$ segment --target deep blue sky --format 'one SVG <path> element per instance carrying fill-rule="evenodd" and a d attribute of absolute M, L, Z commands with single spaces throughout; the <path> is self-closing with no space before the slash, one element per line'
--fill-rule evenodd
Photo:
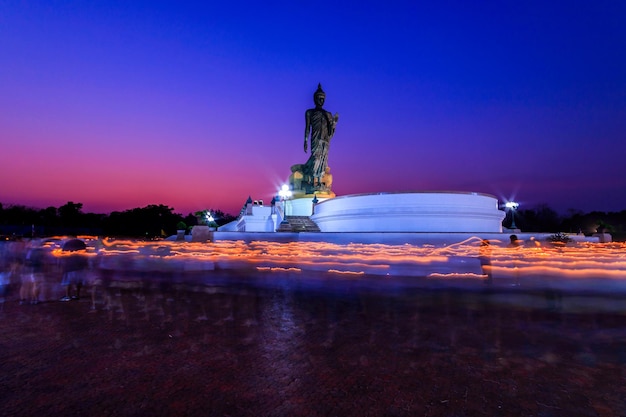
<path fill-rule="evenodd" d="M 563 213 L 568 209 L 615 211 L 626 209 L 626 3 L 621 1 L 481 2 L 267 2 L 57 1 L 25 2 L 0 0 L 0 202 L 46 207 L 71 201 L 84 203 L 85 211 L 107 212 L 154 204 L 168 204 L 183 214 L 213 206 L 235 214 L 249 196 L 267 201 L 288 177 L 291 165 L 303 162 L 304 110 L 313 106 L 312 95 L 320 81 L 327 95 L 325 109 L 341 114 L 328 159 L 334 176 L 333 190 L 339 195 L 386 191 L 454 190 L 490 193 L 503 200 L 514 198 L 527 208 L 544 203 Z"/>

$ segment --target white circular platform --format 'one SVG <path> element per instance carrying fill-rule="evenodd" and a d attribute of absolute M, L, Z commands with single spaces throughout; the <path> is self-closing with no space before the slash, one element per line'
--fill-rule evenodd
<path fill-rule="evenodd" d="M 506 214 L 498 208 L 498 199 L 488 194 L 465 192 L 400 192 L 398 193 L 385 193 L 350 195 L 329 199 L 317 205 L 311 218 L 316 222 L 322 232 L 490 232 L 497 233 L 502 232 L 502 222 Z"/>

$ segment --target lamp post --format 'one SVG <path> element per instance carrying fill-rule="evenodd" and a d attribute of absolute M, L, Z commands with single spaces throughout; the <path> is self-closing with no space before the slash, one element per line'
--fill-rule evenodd
<path fill-rule="evenodd" d="M 211 212 L 207 210 L 206 214 L 205 215 L 206 222 L 209 227 L 213 227 L 210 225 L 212 224 L 216 221 L 215 220 L 212 216 Z"/>
<path fill-rule="evenodd" d="M 505 203 L 505 208 L 509 209 L 511 213 L 511 220 L 512 220 L 510 228 L 513 229 L 517 229 L 517 227 L 515 223 L 515 217 L 514 219 L 515 212 L 519 206 L 519 203 L 511 201 Z"/>
<path fill-rule="evenodd" d="M 278 194 L 282 202 L 283 210 L 283 219 L 281 223 L 287 223 L 286 217 L 287 215 L 286 204 L 286 200 L 287 200 L 292 197 L 292 193 L 288 185 L 284 184 L 279 191 Z"/>

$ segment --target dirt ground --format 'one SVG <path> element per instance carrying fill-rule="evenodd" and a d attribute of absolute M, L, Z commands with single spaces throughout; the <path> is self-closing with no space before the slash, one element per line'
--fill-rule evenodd
<path fill-rule="evenodd" d="M 367 288 L 291 285 L 287 280 L 278 285 L 235 284 L 117 285 L 97 289 L 94 310 L 89 296 L 70 302 L 50 301 L 34 305 L 19 305 L 14 290 L 7 298 L 0 316 L 0 414 L 4 416 L 58 415 L 95 416 L 186 415 L 245 416 L 626 416 L 626 308 L 611 311 L 571 307 L 585 305 L 584 297 L 561 294 L 520 294 L 512 292 L 460 291 L 387 287 Z M 618 305 L 624 301 L 618 298 L 606 301 Z"/>

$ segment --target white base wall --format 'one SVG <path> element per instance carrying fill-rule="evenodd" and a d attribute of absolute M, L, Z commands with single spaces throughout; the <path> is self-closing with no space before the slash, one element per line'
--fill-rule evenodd
<path fill-rule="evenodd" d="M 243 232 L 273 232 L 276 230 L 275 223 L 275 217 L 271 206 L 250 206 L 246 213 L 238 219 L 236 229 Z"/>
<path fill-rule="evenodd" d="M 322 232 L 409 232 L 460 233 L 501 233 L 505 213 L 498 209 L 498 202 L 496 198 L 487 194 L 464 192 L 408 192 L 406 193 L 385 193 L 342 196 L 327 200 L 317 205 L 312 220 L 316 222 Z"/>
<path fill-rule="evenodd" d="M 289 200 L 285 201 L 286 211 L 287 216 L 311 216 L 313 213 L 313 205 L 312 198 L 296 198 Z M 318 198 L 318 204 L 330 199 Z"/>

